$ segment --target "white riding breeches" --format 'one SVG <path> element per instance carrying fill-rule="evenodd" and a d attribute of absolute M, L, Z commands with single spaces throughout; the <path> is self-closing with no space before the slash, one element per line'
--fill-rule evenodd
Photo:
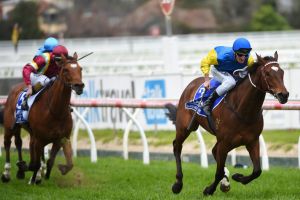
<path fill-rule="evenodd" d="M 50 81 L 50 80 L 47 76 L 40 74 L 31 73 L 30 76 L 31 83 L 33 87 L 39 84 L 40 85 L 43 87 L 47 85 Z"/>
<path fill-rule="evenodd" d="M 236 80 L 234 79 L 230 73 L 226 72 L 221 72 L 217 70 L 213 65 L 211 68 L 211 72 L 214 78 L 221 83 L 221 85 L 217 87 L 216 91 L 219 96 L 223 95 L 229 91 L 230 89 L 234 88 L 236 84 Z"/>

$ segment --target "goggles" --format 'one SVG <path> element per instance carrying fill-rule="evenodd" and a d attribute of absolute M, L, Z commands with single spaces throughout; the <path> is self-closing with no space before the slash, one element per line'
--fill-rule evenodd
<path fill-rule="evenodd" d="M 239 57 L 246 56 L 246 57 L 249 56 L 251 49 L 240 49 L 235 52 Z"/>

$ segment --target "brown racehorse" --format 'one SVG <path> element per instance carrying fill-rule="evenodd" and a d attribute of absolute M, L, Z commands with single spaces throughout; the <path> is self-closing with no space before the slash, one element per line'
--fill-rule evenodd
<path fill-rule="evenodd" d="M 175 123 L 176 129 L 176 137 L 173 143 L 173 150 L 176 161 L 177 170 L 176 181 L 172 188 L 173 193 L 179 193 L 183 186 L 183 176 L 181 162 L 181 158 L 182 144 L 189 135 L 191 131 L 195 131 L 200 125 L 209 132 L 215 135 L 218 140 L 212 150 L 212 153 L 217 163 L 215 178 L 211 185 L 207 186 L 203 192 L 206 195 L 212 195 L 215 191 L 218 184 L 225 176 L 224 168 L 228 152 L 237 147 L 244 145 L 248 151 L 253 164 L 253 170 L 250 175 L 234 174 L 232 177 L 235 181 L 247 184 L 261 175 L 259 137 L 263 129 L 263 122 L 262 107 L 266 94 L 269 93 L 275 96 L 282 105 L 287 102 L 289 94 L 284 84 L 283 78 L 284 72 L 280 67 L 277 61 L 278 57 L 277 51 L 273 57 L 261 57 L 257 55 L 257 61 L 251 68 L 248 75 L 235 89 L 228 93 L 219 106 L 214 109 L 212 114 L 214 119 L 216 132 L 214 134 L 210 127 L 206 118 L 201 116 L 197 116 L 191 126 L 191 130 L 188 130 L 189 123 L 193 115 L 194 111 L 185 109 L 185 103 L 192 100 L 198 87 L 204 82 L 204 78 L 197 78 L 190 83 L 185 89 L 182 94 L 177 108 L 170 104 L 166 106 L 169 111 L 170 118 Z"/>
<path fill-rule="evenodd" d="M 37 173 L 41 165 L 41 157 L 45 146 L 50 143 L 53 143 L 49 159 L 47 162 L 47 169 L 46 178 L 49 178 L 51 170 L 53 166 L 56 154 L 62 146 L 67 160 L 67 165 L 59 165 L 59 168 L 62 174 L 66 174 L 73 166 L 71 145 L 69 140 L 70 138 L 72 126 L 72 118 L 69 105 L 70 104 L 71 93 L 73 89 L 78 95 L 82 94 L 84 86 L 82 79 L 82 69 L 77 61 L 77 53 L 74 53 L 73 57 L 69 57 L 67 58 L 62 55 L 62 59 L 60 62 L 61 69 L 57 77 L 52 86 L 45 89 L 37 101 L 33 104 L 28 117 L 28 125 L 15 124 L 15 118 L 14 113 L 16 108 L 16 104 L 19 93 L 23 90 L 25 86 L 23 83 L 15 86 L 10 92 L 4 108 L 4 145 L 6 153 L 6 158 L 5 171 L 1 177 L 3 182 L 8 182 L 10 179 L 10 174 L 9 170 L 10 166 L 10 154 L 11 138 L 15 135 L 15 142 L 19 157 L 17 178 L 24 178 L 24 172 L 27 168 L 21 154 L 22 142 L 20 135 L 20 132 L 22 127 L 30 133 L 30 162 L 27 170 L 33 171 L 33 175 L 30 180 L 30 184 L 39 183 L 36 179 Z"/>

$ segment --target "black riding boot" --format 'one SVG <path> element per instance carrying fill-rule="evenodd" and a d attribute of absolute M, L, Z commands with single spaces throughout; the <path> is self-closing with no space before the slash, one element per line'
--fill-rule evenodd
<path fill-rule="evenodd" d="M 29 108 L 27 103 L 28 97 L 25 97 L 21 105 L 21 109 L 24 110 L 28 110 Z"/>
<path fill-rule="evenodd" d="M 204 111 L 206 115 L 211 115 L 211 112 L 212 106 L 214 102 L 219 96 L 215 90 L 208 98 L 204 103 L 203 106 L 203 111 Z"/>

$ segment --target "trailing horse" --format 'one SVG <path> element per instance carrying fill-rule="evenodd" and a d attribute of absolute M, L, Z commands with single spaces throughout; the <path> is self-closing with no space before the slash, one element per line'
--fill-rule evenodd
<path fill-rule="evenodd" d="M 19 94 L 26 86 L 22 83 L 13 87 L 8 96 L 4 109 L 4 145 L 6 156 L 5 170 L 1 177 L 3 182 L 8 182 L 10 179 L 10 154 L 11 138 L 15 135 L 15 143 L 18 153 L 19 160 L 17 164 L 18 168 L 17 178 L 24 178 L 24 172 L 27 170 L 34 171 L 30 181 L 31 184 L 38 183 L 41 181 L 36 179 L 36 177 L 41 165 L 41 159 L 44 147 L 49 143 L 53 143 L 49 159 L 47 162 L 47 169 L 46 178 L 49 178 L 51 170 L 53 166 L 56 155 L 60 148 L 63 146 L 64 153 L 67 161 L 67 165 L 59 165 L 59 169 L 63 175 L 73 168 L 71 144 L 69 140 L 73 123 L 69 105 L 70 104 L 71 93 L 73 89 L 78 95 L 82 94 L 84 86 L 82 79 L 82 69 L 77 61 L 77 55 L 75 52 L 73 56 L 67 58 L 62 55 L 61 68 L 59 74 L 51 86 L 46 88 L 38 98 L 39 98 L 31 107 L 28 117 L 28 124 L 15 124 L 15 117 L 16 105 Z M 30 162 L 28 168 L 23 160 L 21 152 L 22 145 L 22 141 L 20 136 L 21 128 L 26 129 L 30 135 Z"/>
<path fill-rule="evenodd" d="M 203 190 L 204 195 L 212 195 L 215 191 L 218 184 L 225 176 L 225 163 L 228 152 L 237 147 L 244 145 L 248 151 L 253 164 L 253 170 L 250 175 L 234 174 L 231 178 L 243 184 L 247 184 L 256 178 L 260 176 L 261 172 L 259 142 L 259 137 L 263 129 L 263 122 L 262 107 L 266 94 L 269 93 L 275 97 L 282 104 L 287 102 L 289 94 L 284 84 L 283 78 L 284 72 L 277 61 L 278 55 L 276 51 L 273 57 L 261 57 L 257 54 L 257 62 L 251 67 L 247 77 L 233 90 L 228 93 L 218 106 L 213 110 L 212 114 L 215 125 L 215 131 L 210 128 L 208 121 L 206 117 L 197 115 L 193 120 L 190 126 L 189 125 L 195 111 L 186 109 L 186 103 L 192 99 L 199 87 L 205 81 L 202 77 L 194 79 L 184 90 L 180 98 L 177 108 L 171 104 L 165 106 L 169 111 L 169 115 L 176 127 L 176 137 L 173 143 L 173 150 L 176 161 L 177 170 L 176 177 L 176 181 L 172 188 L 173 193 L 180 193 L 183 186 L 183 176 L 181 162 L 181 158 L 182 144 L 192 131 L 196 131 L 199 125 L 200 125 L 209 132 L 217 137 L 217 141 L 212 150 L 212 153 L 217 163 L 217 166 L 214 181 Z"/>

